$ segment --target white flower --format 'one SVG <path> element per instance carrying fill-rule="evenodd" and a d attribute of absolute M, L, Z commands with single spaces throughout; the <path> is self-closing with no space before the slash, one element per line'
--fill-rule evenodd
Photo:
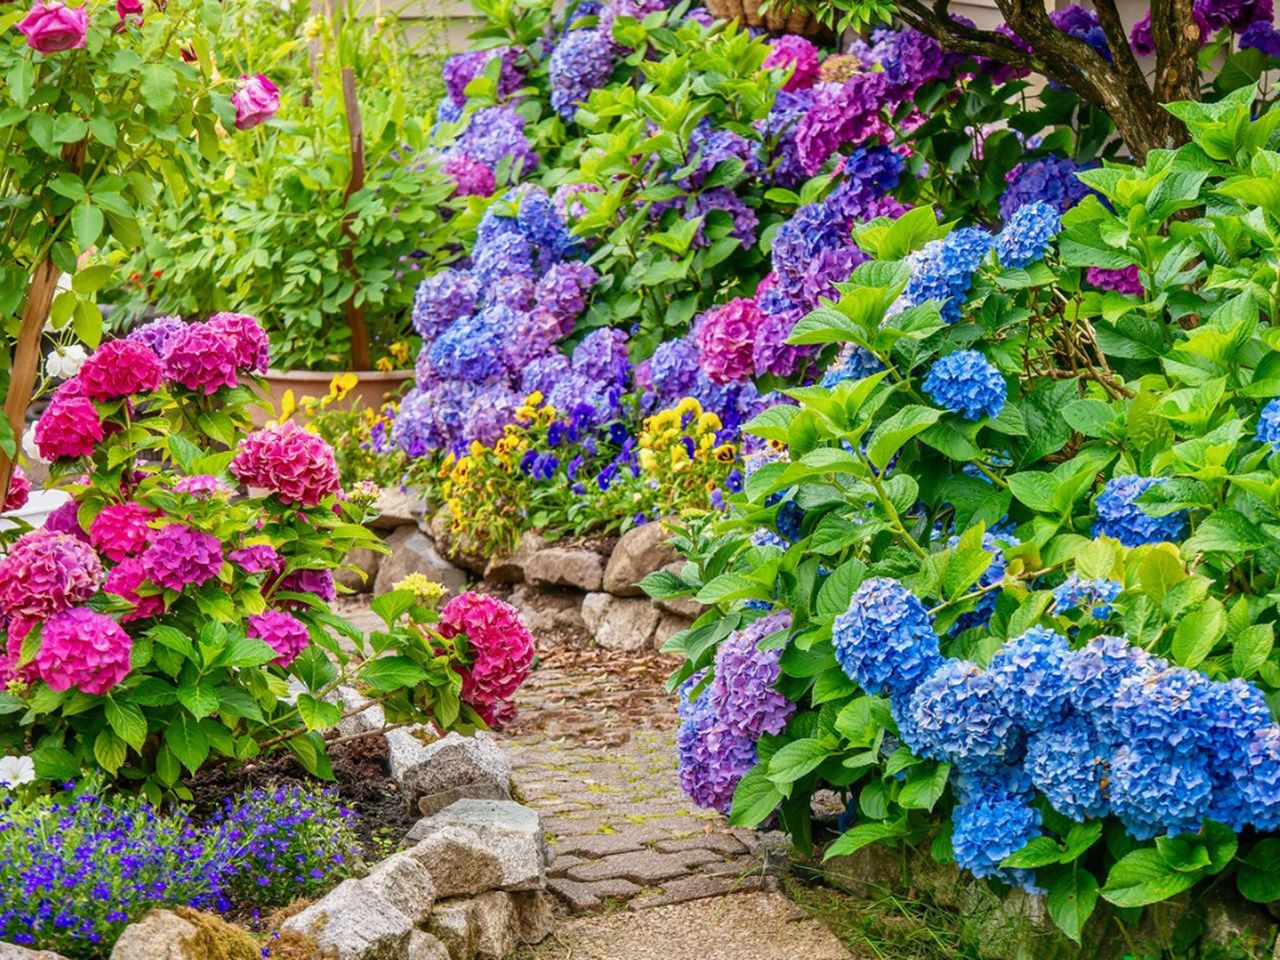
<path fill-rule="evenodd" d="M 22 439 L 23 450 L 27 457 L 31 462 L 48 463 L 41 455 L 38 447 L 35 441 L 35 424 L 31 424 L 24 433 Z"/>
<path fill-rule="evenodd" d="M 77 375 L 82 365 L 87 358 L 87 354 L 83 347 L 78 344 L 72 344 L 65 347 L 55 349 L 46 359 L 45 368 L 48 376 L 60 379 L 68 379 Z"/>
<path fill-rule="evenodd" d="M 0 785 L 6 785 L 10 788 L 35 781 L 36 775 L 34 764 L 31 756 L 5 756 L 0 758 Z"/>

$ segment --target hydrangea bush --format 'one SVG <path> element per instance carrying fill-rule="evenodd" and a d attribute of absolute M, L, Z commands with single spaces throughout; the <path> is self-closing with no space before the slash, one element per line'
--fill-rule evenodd
<path fill-rule="evenodd" d="M 266 369 L 267 338 L 253 317 L 220 313 L 200 323 L 161 319 L 99 347 L 57 391 L 34 428 L 34 445 L 50 463 L 52 482 L 72 495 L 39 529 L 19 537 L 0 558 L 0 617 L 7 644 L 0 654 L 0 743 L 32 757 L 40 777 L 61 780 L 94 769 L 139 783 L 150 796 L 185 791 L 180 778 L 209 762 L 241 762 L 272 746 L 286 745 L 312 774 L 331 778 L 323 734 L 360 707 L 346 704 L 336 690 L 351 684 L 382 705 L 391 724 L 419 722 L 470 730 L 496 718 L 528 671 L 533 641 L 513 623 L 496 632 L 485 618 L 433 628 L 437 616 L 406 590 L 385 594 L 373 604 L 386 626 L 368 636 L 331 612 L 337 589 L 333 575 L 353 546 L 381 546 L 364 525 L 379 490 L 366 483 L 344 492 L 333 452 L 325 440 L 290 421 L 250 431 L 248 415 L 255 377 Z M 500 689 L 475 681 L 502 663 Z"/>
<path fill-rule="evenodd" d="M 803 848 L 813 843 L 810 799 L 817 789 L 836 789 L 849 805 L 827 857 L 882 841 L 920 845 L 978 877 L 1046 896 L 1047 912 L 1070 938 L 1100 937 L 1106 924 L 1085 922 L 1105 902 L 1133 921 L 1140 907 L 1230 881 L 1249 901 L 1280 900 L 1280 655 L 1274 648 L 1276 581 L 1272 530 L 1280 519 L 1277 429 L 1276 256 L 1280 217 L 1272 186 L 1280 161 L 1272 145 L 1280 110 L 1252 117 L 1254 91 L 1248 88 L 1215 104 L 1172 104 L 1194 134 L 1190 146 L 1151 153 L 1143 167 L 1114 164 L 1077 174 L 1088 191 L 1062 209 L 1037 199 L 1017 207 L 998 233 L 907 215 L 854 229 L 865 256 L 837 298 L 802 317 L 788 339 L 797 346 L 842 343 L 841 359 L 819 386 L 799 387 L 748 425 L 747 477 L 728 517 L 677 538 L 695 564 L 681 576 L 662 571 L 646 581 L 655 596 L 693 595 L 716 608 L 669 645 L 687 661 L 677 674 L 685 720 L 678 743 L 682 783 L 697 802 L 728 810 L 734 823 L 756 825 L 775 815 Z M 1097 283 L 1097 270 L 1128 275 L 1132 284 Z"/>

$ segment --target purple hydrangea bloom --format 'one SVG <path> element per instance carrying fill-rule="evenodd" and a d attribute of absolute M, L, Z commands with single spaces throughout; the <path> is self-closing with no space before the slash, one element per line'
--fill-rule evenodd
<path fill-rule="evenodd" d="M 1239 38 L 1239 46 L 1243 49 L 1255 49 L 1272 58 L 1280 59 L 1280 33 L 1273 24 L 1265 20 L 1258 20 L 1247 27 Z"/>
<path fill-rule="evenodd" d="M 738 782 L 757 762 L 756 746 L 751 738 L 735 732 L 720 720 L 710 699 L 705 693 L 688 706 L 687 715 L 677 734 L 678 779 L 683 790 L 697 805 L 727 813 Z"/>
<path fill-rule="evenodd" d="M 498 86 L 498 99 L 506 99 L 524 84 L 524 76 L 517 64 L 518 52 L 514 47 L 503 46 L 484 50 L 469 51 L 451 56 L 444 64 L 442 72 L 449 99 L 455 106 L 462 107 L 466 102 L 465 88 L 474 79 L 484 73 L 488 63 L 496 57 L 502 58 Z"/>
<path fill-rule="evenodd" d="M 587 378 L 609 384 L 625 385 L 630 377 L 631 366 L 628 354 L 628 337 L 624 331 L 612 328 L 601 328 L 587 335 L 575 349 L 573 355 L 573 366 L 576 372 Z"/>
<path fill-rule="evenodd" d="M 468 446 L 473 440 L 485 445 L 491 445 L 503 436 L 505 426 L 514 421 L 516 409 L 522 404 L 522 397 L 504 384 L 498 383 L 488 385 L 479 390 L 465 414 L 463 443 Z"/>
<path fill-rule="evenodd" d="M 910 28 L 898 29 L 878 29 L 872 33 L 870 46 L 859 40 L 855 40 L 849 51 L 865 64 L 877 64 L 881 66 L 888 82 L 887 95 L 895 101 L 901 101 L 911 96 L 925 83 L 948 78 L 954 68 L 964 58 L 945 53 L 936 40 Z"/>
<path fill-rule="evenodd" d="M 548 70 L 551 84 L 551 106 L 567 122 L 572 120 L 578 106 L 587 100 L 592 90 L 603 87 L 613 71 L 614 52 L 610 37 L 601 28 L 571 30 L 564 34 L 552 53 L 548 63 Z"/>
<path fill-rule="evenodd" d="M 534 258 L 535 250 L 528 239 L 518 233 L 501 233 L 484 242 L 477 242 L 472 254 L 474 277 L 482 289 L 486 289 L 501 279 L 517 273 L 531 278 L 535 276 Z"/>
<path fill-rule="evenodd" d="M 335 580 L 330 570 L 302 569 L 289 574 L 280 584 L 281 591 L 303 594 L 310 594 L 325 602 L 333 601 L 337 595 Z"/>
<path fill-rule="evenodd" d="M 179 316 L 162 316 L 148 322 L 134 329 L 127 335 L 126 339 L 141 343 L 148 347 L 158 356 L 163 357 L 165 349 L 173 335 L 186 325 Z"/>
<path fill-rule="evenodd" d="M 931 366 L 922 388 L 935 403 L 972 421 L 998 416 L 1007 399 L 1007 388 L 1004 378 L 981 352 L 974 350 L 957 350 L 935 361 Z"/>
<path fill-rule="evenodd" d="M 796 141 L 798 157 L 804 170 L 811 175 L 818 172 L 830 156 L 845 144 L 865 142 L 876 136 L 888 134 L 890 130 L 882 114 L 882 108 L 896 101 L 890 92 L 890 81 L 884 72 L 857 73 L 842 84 L 822 84 L 816 87 L 813 106 L 800 119 L 796 129 Z"/>
<path fill-rule="evenodd" d="M 550 353 L 529 363 L 522 371 L 521 388 L 526 395 L 535 392 L 540 392 L 546 397 L 550 395 L 558 384 L 570 376 L 572 372 L 572 361 L 567 357 L 558 353 Z"/>
<path fill-rule="evenodd" d="M 1188 513 L 1184 509 L 1162 516 L 1152 516 L 1137 502 L 1139 497 L 1149 489 L 1164 483 L 1164 478 L 1123 475 L 1110 479 L 1095 501 L 1096 519 L 1093 528 L 1093 536 L 1112 536 L 1126 546 L 1134 547 L 1149 543 L 1177 542 L 1185 536 L 1188 528 Z"/>
<path fill-rule="evenodd" d="M 808 89 L 792 91 L 780 91 L 768 116 L 757 124 L 764 138 L 775 143 L 771 153 L 773 159 L 767 174 L 768 181 L 772 184 L 788 188 L 796 187 L 803 183 L 809 176 L 800 159 L 797 137 L 798 124 L 814 104 L 814 93 Z"/>
<path fill-rule="evenodd" d="M 142 565 L 148 579 L 166 589 L 180 591 L 189 585 L 199 586 L 217 577 L 224 561 L 221 542 L 218 538 L 176 522 L 163 527 L 151 535 L 151 542 L 141 556 Z"/>
<path fill-rule="evenodd" d="M 719 164 L 736 159 L 741 163 L 742 177 L 754 177 L 759 171 L 759 164 L 755 155 L 756 143 L 730 130 L 716 128 L 704 118 L 694 129 L 690 137 L 689 154 L 696 167 L 688 177 L 678 182 L 688 189 L 699 189 Z"/>
<path fill-rule="evenodd" d="M 469 272 L 451 268 L 447 268 L 424 279 L 417 288 L 412 313 L 412 321 L 415 329 L 424 340 L 430 341 L 456 320 L 474 312 L 479 294 L 479 285 Z"/>
<path fill-rule="evenodd" d="M 1062 214 L 1079 202 L 1091 191 L 1075 175 L 1081 168 L 1068 158 L 1054 153 L 1040 159 L 1017 165 L 1006 176 L 1007 187 L 1000 201 L 1001 218 L 1008 221 L 1019 208 L 1029 203 L 1044 202 Z"/>
<path fill-rule="evenodd" d="M 1141 296 L 1144 292 L 1144 288 L 1141 282 L 1139 268 L 1135 265 L 1122 269 L 1113 269 L 1090 267 L 1086 269 L 1085 278 L 1088 283 L 1100 289 L 1113 291 L 1128 295 Z"/>
<path fill-rule="evenodd" d="M 943 663 L 938 640 L 929 614 L 920 601 L 896 580 L 885 578 L 870 578 L 862 583 L 853 594 L 848 609 L 836 618 L 833 625 L 833 639 L 836 657 L 843 671 L 869 693 L 878 694 L 884 692 L 905 697 Z"/>
<path fill-rule="evenodd" d="M 466 127 L 457 138 L 453 149 L 477 159 L 492 169 L 498 170 L 501 163 L 506 159 L 510 176 L 515 180 L 537 167 L 538 159 L 525 135 L 523 118 L 510 107 L 490 107 L 479 110 L 472 115 Z"/>
<path fill-rule="evenodd" d="M 586 264 L 576 260 L 554 264 L 537 283 L 534 296 L 538 307 L 548 312 L 568 326 L 565 335 L 571 331 L 572 324 L 581 314 L 586 307 L 588 294 L 599 278 L 595 270 Z"/>
<path fill-rule="evenodd" d="M 1085 8 L 1078 4 L 1072 4 L 1066 7 L 1050 11 L 1049 16 L 1054 25 L 1060 30 L 1086 43 L 1109 61 L 1113 58 L 1096 12 Z"/>
<path fill-rule="evenodd" d="M 735 733 L 758 739 L 763 733 L 779 734 L 784 728 L 797 706 L 773 688 L 781 674 L 780 661 L 782 648 L 777 646 L 767 650 L 758 649 L 760 642 L 770 635 L 790 627 L 791 613 L 784 610 L 768 615 L 733 633 L 722 642 L 716 653 L 714 679 L 707 692 L 717 716 Z"/>

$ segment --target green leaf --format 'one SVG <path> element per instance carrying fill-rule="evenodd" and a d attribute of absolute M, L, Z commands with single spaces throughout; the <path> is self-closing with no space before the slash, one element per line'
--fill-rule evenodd
<path fill-rule="evenodd" d="M 880 424 L 872 434 L 868 446 L 867 457 L 877 469 L 882 470 L 907 441 L 923 432 L 940 418 L 941 412 L 935 409 L 917 405 L 912 405 L 903 408 Z"/>
<path fill-rule="evenodd" d="M 1184 555 L 1191 556 L 1198 552 L 1248 553 L 1268 547 L 1273 543 L 1260 526 L 1235 510 L 1221 509 L 1205 518 L 1199 525 L 1192 536 L 1185 542 L 1183 549 Z"/>
<path fill-rule="evenodd" d="M 1268 661 L 1274 645 L 1274 624 L 1266 623 L 1252 625 L 1243 629 L 1231 639 L 1232 655 L 1232 664 L 1235 675 L 1247 679 L 1253 676 Z"/>
<path fill-rule="evenodd" d="M 905 818 L 886 822 L 869 822 L 857 824 L 847 831 L 827 848 L 823 856 L 824 861 L 838 856 L 851 854 L 872 843 L 906 835 L 908 831 Z"/>
<path fill-rule="evenodd" d="M 1001 863 L 1002 867 L 1021 869 L 1033 869 L 1062 862 L 1063 849 L 1052 837 L 1042 835 L 1034 837 L 1024 846 L 1006 857 Z"/>
<path fill-rule="evenodd" d="M 1168 899 L 1188 889 L 1197 882 L 1198 875 L 1180 872 L 1168 864 L 1156 849 L 1145 848 L 1132 851 L 1112 866 L 1105 885 L 1100 892 L 1103 898 L 1118 907 L 1138 907 Z"/>
<path fill-rule="evenodd" d="M 1271 903 L 1280 900 L 1280 838 L 1269 838 L 1260 841 L 1241 859 L 1236 882 L 1240 893 L 1248 900 L 1259 903 Z"/>
<path fill-rule="evenodd" d="M 778 750 L 769 761 L 768 772 L 769 779 L 776 784 L 788 784 L 800 779 L 815 769 L 831 755 L 832 751 L 823 741 L 813 738 L 806 738 L 787 743 Z"/>
<path fill-rule="evenodd" d="M 940 763 L 930 769 L 924 764 L 913 768 L 908 772 L 906 782 L 899 795 L 898 804 L 905 809 L 915 809 L 932 810 L 944 791 L 951 766 L 947 763 Z"/>
<path fill-rule="evenodd" d="M 412 659 L 402 656 L 376 658 L 361 671 L 360 678 L 378 693 L 384 693 L 407 687 L 414 687 L 429 677 L 426 670 Z"/>
<path fill-rule="evenodd" d="M 100 730 L 94 742 L 94 756 L 100 766 L 109 773 L 114 775 L 124 762 L 128 751 L 128 745 L 111 730 L 105 728 Z"/>
<path fill-rule="evenodd" d="M 101 210 L 89 204 L 82 204 L 73 208 L 71 212 L 71 221 L 74 235 L 77 245 L 82 252 L 87 250 L 94 246 L 102 232 L 105 218 Z"/>
<path fill-rule="evenodd" d="M 336 725 L 342 717 L 342 708 L 337 704 L 317 699 L 308 694 L 300 694 L 297 701 L 299 715 L 309 730 L 326 730 Z"/>
<path fill-rule="evenodd" d="M 286 740 L 286 745 L 308 772 L 321 779 L 331 781 L 335 779 L 322 736 L 315 730 Z"/>
<path fill-rule="evenodd" d="M 36 773 L 41 779 L 61 781 L 77 778 L 81 772 L 81 763 L 75 756 L 66 750 L 52 743 L 46 743 L 37 747 L 31 754 Z"/>
<path fill-rule="evenodd" d="M 818 618 L 825 620 L 834 618 L 847 610 L 854 591 L 866 575 L 866 564 L 855 558 L 847 561 L 833 571 L 823 582 L 819 590 L 815 606 L 815 613 Z"/>
<path fill-rule="evenodd" d="M 1209 598 L 1202 605 L 1185 616 L 1176 629 L 1171 650 L 1175 662 L 1182 666 L 1193 668 L 1199 665 L 1208 656 L 1225 633 L 1227 626 L 1226 612 L 1221 602 L 1214 598 Z"/>
<path fill-rule="evenodd" d="M 123 739 L 133 749 L 140 751 L 147 736 L 147 722 L 141 709 L 134 702 L 120 702 L 108 697 L 104 705 L 104 712 L 111 729 Z"/>
<path fill-rule="evenodd" d="M 1049 887 L 1046 904 L 1050 917 L 1063 933 L 1075 942 L 1080 943 L 1083 926 L 1095 909 L 1098 897 L 1097 881 L 1089 871 L 1076 867 L 1064 875 Z"/>
<path fill-rule="evenodd" d="M 164 730 L 164 743 L 180 763 L 192 774 L 198 770 L 208 756 L 210 748 L 208 737 L 197 721 L 185 712 L 180 712 Z"/>
<path fill-rule="evenodd" d="M 148 64 L 143 68 L 139 89 L 146 104 L 155 110 L 166 110 L 173 102 L 179 85 L 172 69 L 162 64 Z"/>
<path fill-rule="evenodd" d="M 1053 503 L 1053 495 L 1057 488 L 1057 481 L 1050 474 L 1038 471 L 1029 471 L 1009 475 L 1005 478 L 1014 497 L 1022 503 L 1033 510 L 1044 513 L 1056 513 Z"/>
<path fill-rule="evenodd" d="M 783 799 L 783 795 L 769 779 L 764 764 L 756 764 L 742 779 L 735 790 L 732 801 L 729 823 L 734 826 L 755 827 L 771 815 Z"/>
<path fill-rule="evenodd" d="M 178 687 L 177 694 L 178 701 L 197 719 L 209 716 L 217 711 L 219 704 L 218 694 L 215 689 L 204 684 L 183 684 Z"/>

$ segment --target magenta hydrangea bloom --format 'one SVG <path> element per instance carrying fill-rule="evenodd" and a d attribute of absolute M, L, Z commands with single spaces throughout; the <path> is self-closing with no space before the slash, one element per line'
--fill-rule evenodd
<path fill-rule="evenodd" d="M 26 505 L 29 499 L 32 488 L 29 480 L 19 465 L 14 464 L 10 484 L 2 505 L 0 511 L 17 511 Z"/>
<path fill-rule="evenodd" d="M 328 570 L 303 569 L 289 574 L 280 584 L 280 590 L 300 594 L 312 594 L 326 603 L 337 598 L 336 587 L 332 572 Z"/>
<path fill-rule="evenodd" d="M 104 342 L 84 363 L 77 375 L 86 396 L 93 400 L 105 401 L 153 391 L 159 388 L 162 380 L 162 367 L 159 357 L 146 345 L 135 340 L 117 339 Z"/>
<path fill-rule="evenodd" d="M 763 317 L 755 302 L 741 297 L 716 307 L 704 313 L 697 326 L 696 335 L 702 368 L 712 382 L 719 384 L 745 379 L 751 375 L 754 366 L 753 353 L 754 339 Z"/>
<path fill-rule="evenodd" d="M 32 661 L 38 675 L 52 690 L 63 691 L 73 687 L 91 695 L 102 695 L 124 679 L 129 673 L 132 641 L 126 632 L 110 617 L 87 608 L 78 607 L 67 610 L 48 619 L 43 626 L 39 649 Z"/>
<path fill-rule="evenodd" d="M 231 336 L 207 323 L 191 323 L 174 332 L 167 341 L 163 358 L 166 379 L 193 391 L 211 394 L 224 387 L 237 386 L 237 343 Z"/>
<path fill-rule="evenodd" d="M 207 322 L 209 328 L 229 338 L 234 343 L 234 359 L 236 367 L 241 371 L 262 374 L 267 372 L 269 364 L 269 343 L 267 335 L 255 317 L 239 313 L 221 312 L 210 316 Z"/>
<path fill-rule="evenodd" d="M 819 56 L 817 48 L 808 40 L 798 35 L 784 35 L 772 41 L 770 51 L 762 66 L 767 69 L 783 69 L 794 65 L 794 71 L 782 88 L 789 92 L 813 87 L 819 76 Z"/>
<path fill-rule="evenodd" d="M 222 546 L 217 537 L 204 533 L 182 524 L 169 524 L 153 533 L 151 543 L 142 555 L 143 567 L 148 578 L 156 585 L 179 592 L 189 585 L 199 586 L 217 577 L 223 562 Z"/>
<path fill-rule="evenodd" d="M 274 665 L 288 668 L 307 646 L 309 642 L 309 635 L 306 626 L 300 621 L 288 613 L 276 610 L 269 610 L 259 615 L 252 615 L 247 619 L 246 630 L 247 635 L 267 643 L 279 655 L 270 662 Z"/>
<path fill-rule="evenodd" d="M 230 466 L 231 473 L 244 484 L 273 491 L 284 503 L 297 503 L 306 507 L 316 506 L 323 498 L 340 492 L 340 478 L 332 449 L 324 439 L 305 430 L 291 420 L 255 432 L 243 439 Z"/>
<path fill-rule="evenodd" d="M 9 616 L 33 620 L 42 620 L 86 600 L 96 592 L 103 575 L 101 561 L 89 545 L 73 537 L 44 530 L 27 533 L 14 543 L 6 556 L 0 559 L 0 611 Z"/>
<path fill-rule="evenodd" d="M 84 543 L 89 543 L 88 535 L 80 525 L 78 517 L 79 504 L 70 499 L 49 514 L 46 518 L 42 529 L 49 532 L 63 534 L 74 537 Z"/>
<path fill-rule="evenodd" d="M 99 553 L 116 563 L 145 549 L 153 532 L 148 524 L 159 514 L 136 503 L 107 505 L 91 522 L 89 530 L 90 542 Z"/>
<path fill-rule="evenodd" d="M 862 143 L 876 136 L 889 137 L 891 131 L 880 109 L 891 101 L 888 92 L 889 83 L 884 73 L 857 73 L 842 84 L 825 84 L 816 88 L 813 106 L 800 118 L 795 135 L 798 158 L 806 173 L 812 175 L 819 170 L 831 154 L 847 143 Z"/>
<path fill-rule="evenodd" d="M 103 425 L 93 402 L 86 397 L 75 395 L 74 391 L 63 392 L 61 387 L 36 423 L 34 438 L 41 457 L 50 461 L 91 455 L 104 437 Z"/>
<path fill-rule="evenodd" d="M 1088 283 L 1100 289 L 1112 291 L 1128 295 L 1140 296 L 1144 291 L 1139 274 L 1139 268 L 1134 265 L 1123 269 L 1112 269 L 1091 267 L 1087 268 L 1085 278 Z"/>
<path fill-rule="evenodd" d="M 271 546 L 267 544 L 260 544 L 243 547 L 230 552 L 229 558 L 232 563 L 238 566 L 247 573 L 252 574 L 267 572 L 275 576 L 282 572 L 286 564 L 284 558 Z"/>
<path fill-rule="evenodd" d="M 780 660 L 782 648 L 759 650 L 760 641 L 773 633 L 789 628 L 791 621 L 790 611 L 782 610 L 768 615 L 733 633 L 721 643 L 715 658 L 715 676 L 707 692 L 716 714 L 733 732 L 757 739 L 764 733 L 779 734 L 784 728 L 797 707 L 773 687 L 781 675 Z"/>
<path fill-rule="evenodd" d="M 505 705 L 529 675 L 535 652 L 534 639 L 514 607 L 491 596 L 466 591 L 450 600 L 442 610 L 438 630 L 447 640 L 465 633 L 473 657 L 472 664 L 459 669 L 463 679 L 462 699 L 473 707 L 491 725 L 506 714 Z"/>
<path fill-rule="evenodd" d="M 120 616 L 120 620 L 125 623 L 158 615 L 164 611 L 165 607 L 163 596 L 159 594 L 143 596 L 139 594 L 139 588 L 148 578 L 141 558 L 130 557 L 123 560 L 108 573 L 103 588 L 106 593 L 113 594 L 133 604 L 134 609 Z"/>
<path fill-rule="evenodd" d="M 217 477 L 209 474 L 200 474 L 180 478 L 173 486 L 173 491 L 202 499 L 230 496 L 233 491 Z"/>
<path fill-rule="evenodd" d="M 453 196 L 491 196 L 496 188 L 496 180 L 493 170 L 480 160 L 465 153 L 454 153 L 446 158 L 442 166 L 443 172 L 454 180 L 456 186 Z"/>

